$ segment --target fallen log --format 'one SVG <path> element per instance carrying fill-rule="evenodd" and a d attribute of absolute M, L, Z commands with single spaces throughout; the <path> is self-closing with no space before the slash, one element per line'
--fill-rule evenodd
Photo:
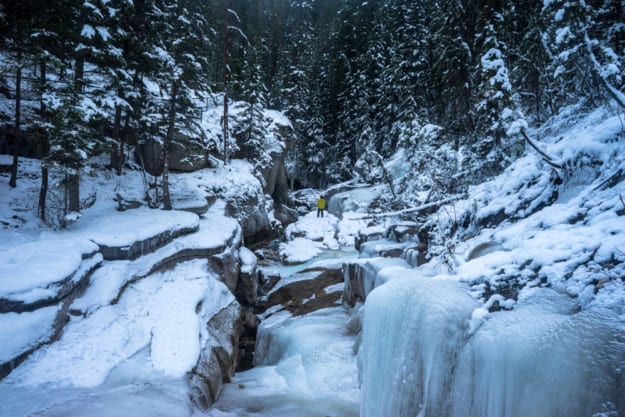
<path fill-rule="evenodd" d="M 369 214 L 358 217 L 351 217 L 350 219 L 358 220 L 373 219 L 387 217 L 400 216 L 406 214 L 412 214 L 417 213 L 431 209 L 440 207 L 446 204 L 460 200 L 466 198 L 466 194 L 449 197 L 444 199 L 419 206 L 391 212 L 376 214 Z"/>

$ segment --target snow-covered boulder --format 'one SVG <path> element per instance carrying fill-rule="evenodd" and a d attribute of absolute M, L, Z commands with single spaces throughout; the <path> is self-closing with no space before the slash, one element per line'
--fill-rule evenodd
<path fill-rule="evenodd" d="M 187 137 L 180 134 L 175 134 L 174 140 L 172 141 L 169 153 L 169 169 L 173 171 L 190 172 L 195 171 L 212 166 L 212 162 L 204 146 L 196 140 Z M 158 176 L 162 174 L 162 165 L 160 160 L 162 151 L 162 143 L 154 139 L 149 139 L 138 145 L 135 152 L 138 162 L 144 166 L 147 172 L 154 176 Z"/>

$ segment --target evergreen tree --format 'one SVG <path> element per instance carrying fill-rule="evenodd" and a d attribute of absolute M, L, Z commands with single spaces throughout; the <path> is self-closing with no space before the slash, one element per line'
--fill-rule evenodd
<path fill-rule="evenodd" d="M 484 158 L 496 147 L 501 147 L 507 129 L 512 120 L 512 87 L 506 62 L 507 58 L 506 54 L 507 46 L 499 40 L 499 36 L 496 27 L 500 25 L 503 19 L 500 13 L 492 12 L 492 20 L 486 22 L 481 34 L 483 38 L 480 50 L 482 51 L 476 77 L 478 84 L 476 88 L 477 102 L 475 106 L 476 124 L 480 136 L 484 135 L 484 138 L 479 138 L 475 146 L 476 151 L 479 157 Z"/>
<path fill-rule="evenodd" d="M 199 117 L 199 108 L 204 105 L 210 93 L 210 84 L 207 77 L 210 72 L 210 63 L 205 52 L 210 45 L 209 41 L 212 30 L 206 18 L 208 14 L 207 3 L 191 0 L 174 1 L 170 0 L 159 0 L 153 2 L 151 11 L 153 18 L 146 54 L 151 62 L 150 71 L 145 77 L 144 82 L 153 86 L 147 100 L 147 112 L 157 116 L 153 125 L 159 132 L 162 145 L 161 159 L 163 182 L 163 201 L 165 210 L 172 208 L 169 190 L 169 153 L 176 132 L 195 132 L 202 136 L 197 121 Z"/>
<path fill-rule="evenodd" d="M 122 118 L 125 113 L 127 121 L 132 109 L 127 97 L 138 94 L 131 70 L 136 73 L 136 68 L 131 67 L 131 58 L 134 53 L 130 38 L 131 30 L 130 23 L 134 12 L 131 0 L 94 0 L 84 4 L 87 9 L 85 16 L 85 22 L 81 31 L 81 38 L 82 51 L 86 56 L 86 60 L 93 68 L 90 75 L 94 85 L 89 91 L 92 96 L 97 113 L 96 117 L 100 119 L 106 126 L 112 124 L 111 128 L 101 132 L 108 140 L 108 147 L 111 153 L 111 166 L 115 168 L 117 174 L 121 175 L 122 168 L 124 161 L 124 139 L 121 133 Z"/>
<path fill-rule="evenodd" d="M 266 149 L 267 124 L 264 115 L 264 110 L 266 106 L 266 94 L 267 90 L 261 79 L 260 65 L 255 62 L 255 55 L 253 51 L 249 55 L 244 67 L 244 82 L 241 88 L 244 101 L 243 107 L 237 115 L 232 127 L 233 134 L 241 143 L 240 149 L 242 157 L 252 160 L 254 163 L 256 175 L 262 182 L 263 178 L 262 172 L 271 164 L 271 157 Z"/>
<path fill-rule="evenodd" d="M 597 105 L 596 100 L 605 93 L 625 109 L 624 87 L 625 61 L 621 52 L 625 44 L 625 27 L 622 23 L 625 14 L 623 5 L 619 2 L 606 1 L 586 2 L 569 2 L 554 0 L 546 3 L 542 13 L 545 26 L 545 47 L 553 57 L 551 67 L 561 93 L 560 104 L 568 104 L 575 101 L 577 97 L 582 96 L 588 99 L 590 103 Z"/>

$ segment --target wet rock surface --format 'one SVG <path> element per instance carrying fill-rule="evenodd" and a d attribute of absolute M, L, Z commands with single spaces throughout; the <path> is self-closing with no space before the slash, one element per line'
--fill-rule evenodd
<path fill-rule="evenodd" d="M 284 283 L 280 282 L 277 287 L 271 290 L 264 299 L 260 300 L 257 306 L 259 311 L 263 312 L 272 307 L 279 306 L 297 316 L 307 314 L 320 309 L 334 306 L 341 301 L 343 290 L 341 285 L 343 281 L 343 271 L 339 268 L 328 268 L 320 267 L 308 269 L 290 276 Z"/>

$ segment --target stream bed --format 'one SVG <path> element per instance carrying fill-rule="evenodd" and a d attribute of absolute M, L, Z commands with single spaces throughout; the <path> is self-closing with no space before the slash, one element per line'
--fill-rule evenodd
<path fill-rule="evenodd" d="M 225 385 L 221 397 L 206 414 L 211 417 L 355 417 L 359 416 L 360 392 L 355 351 L 356 333 L 349 330 L 351 310 L 341 305 L 329 308 L 321 309 L 303 316 L 294 317 L 286 311 L 265 314 L 258 330 L 255 357 L 256 366 L 249 370 L 237 373 L 231 382 Z M 268 266 L 266 272 L 277 273 L 284 279 L 306 268 L 340 262 L 344 259 L 355 258 L 358 253 L 352 250 L 326 251 L 304 264 L 286 266 L 274 265 Z"/>

